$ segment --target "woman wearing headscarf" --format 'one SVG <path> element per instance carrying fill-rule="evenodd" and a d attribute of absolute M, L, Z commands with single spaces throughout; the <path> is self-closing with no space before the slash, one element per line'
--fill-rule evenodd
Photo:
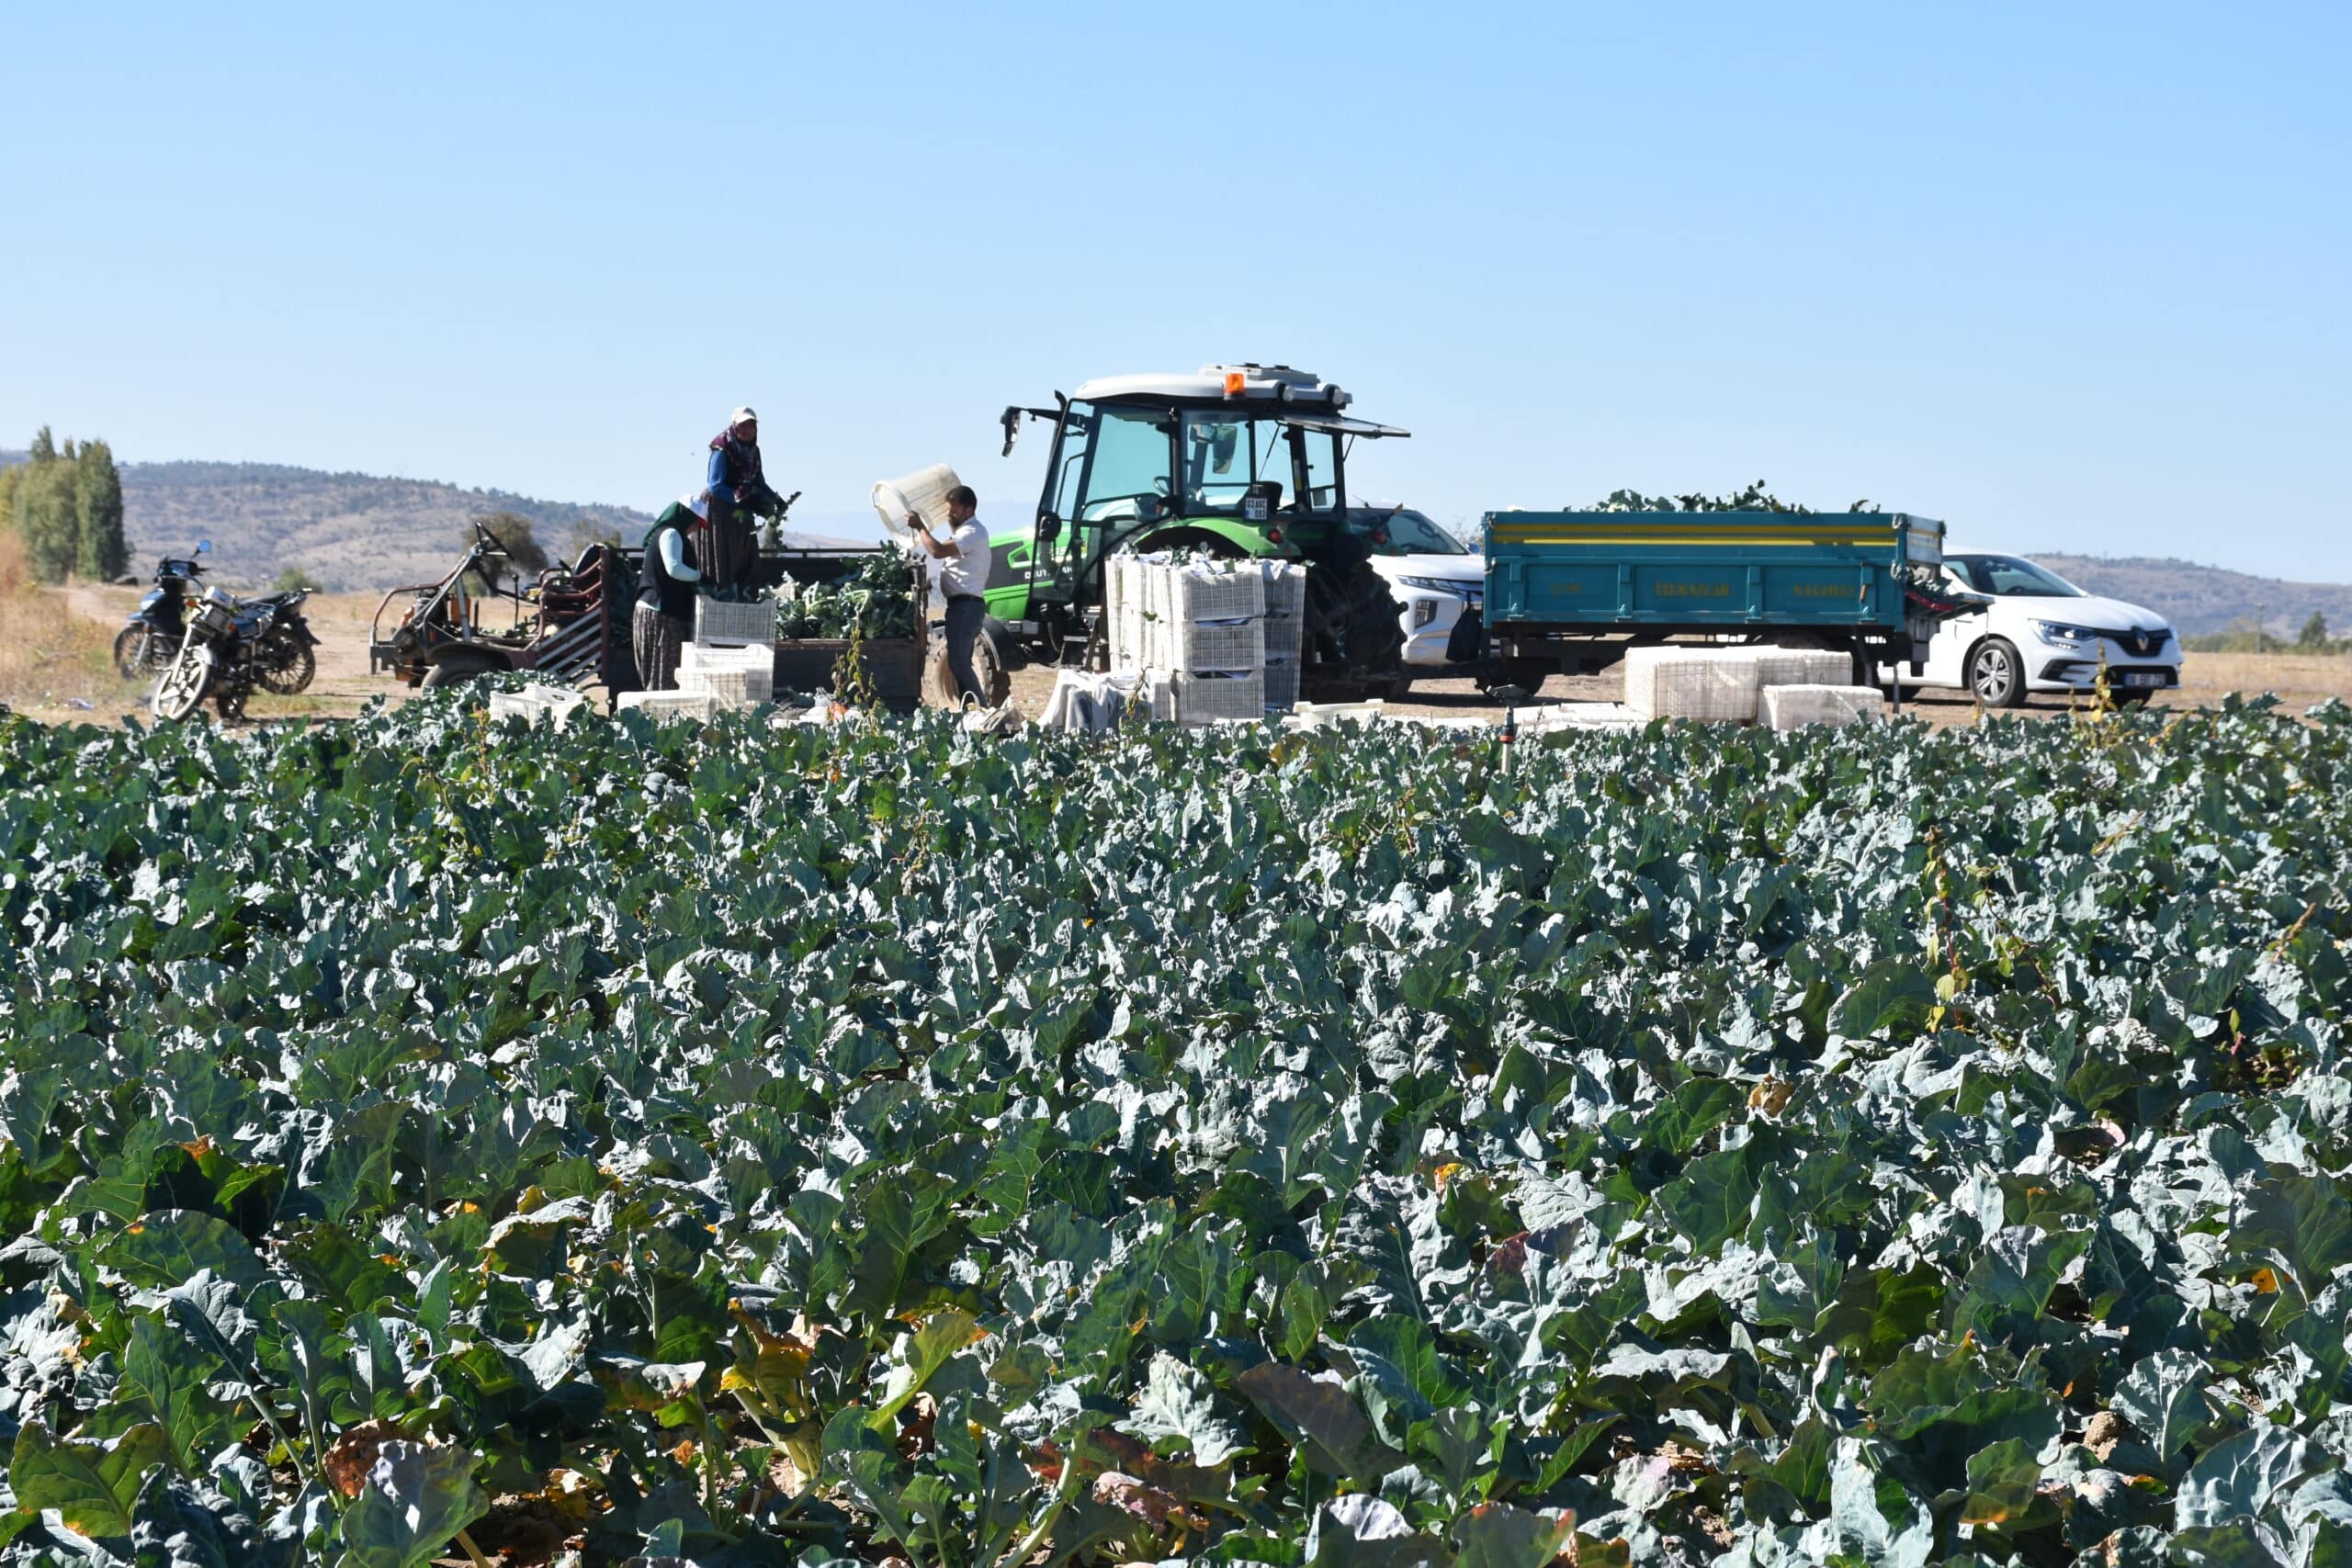
<path fill-rule="evenodd" d="M 705 581 L 716 589 L 731 589 L 748 582 L 756 555 L 756 543 L 751 519 L 755 515 L 780 516 L 786 503 L 765 481 L 758 442 L 757 414 L 749 407 L 739 407 L 730 416 L 728 427 L 710 441 L 707 484 L 710 558 L 705 569 Z"/>

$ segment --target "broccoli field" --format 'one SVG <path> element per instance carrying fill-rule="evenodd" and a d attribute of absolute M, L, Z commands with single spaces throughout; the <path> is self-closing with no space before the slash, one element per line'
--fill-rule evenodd
<path fill-rule="evenodd" d="M 458 694 L 337 726 L 243 734 L 51 728 L 0 716 L 0 1563 L 417 1566 L 431 1562 L 970 1565 L 1189 1562 L 1543 1568 L 1554 1562 L 2316 1564 L 2352 1562 L 2352 1097 L 2342 1042 L 2352 917 L 2352 709 L 2267 706 L 1930 732 L 1906 724 L 1782 735 L 1692 725 L 1497 746 L 1406 730 L 969 737 L 935 716 L 828 729 L 586 721 L 566 734 L 493 728 Z"/>

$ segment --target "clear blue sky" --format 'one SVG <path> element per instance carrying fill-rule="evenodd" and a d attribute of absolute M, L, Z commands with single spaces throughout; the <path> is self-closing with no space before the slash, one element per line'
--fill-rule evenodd
<path fill-rule="evenodd" d="M 1617 487 L 1727 489 L 1752 479 L 1823 507 L 1863 496 L 1945 518 L 1980 543 L 2186 557 L 2299 578 L 2352 580 L 2345 454 L 2352 447 L 2352 133 L 2345 6 L 1094 5 L 710 7 L 525 6 L 15 8 L 0 59 L 0 137 L 17 188 L 0 244 L 0 446 L 42 423 L 112 440 L 121 457 L 270 459 L 655 507 L 685 487 L 731 404 L 762 410 L 770 469 L 812 514 L 856 513 L 872 480 L 940 460 L 956 464 L 1000 525 L 1034 506 L 1043 444 L 997 457 L 993 416 L 1091 376 L 1251 357 L 1312 367 L 1358 392 L 1357 413 L 1412 428 L 1415 439 L 1360 454 L 1357 489 L 1461 522 L 1493 505 L 1581 503 Z"/>

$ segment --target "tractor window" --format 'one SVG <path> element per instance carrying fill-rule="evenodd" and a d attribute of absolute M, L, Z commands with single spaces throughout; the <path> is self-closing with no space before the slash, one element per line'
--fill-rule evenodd
<path fill-rule="evenodd" d="M 1239 514 L 1244 495 L 1254 481 L 1271 481 L 1279 486 L 1279 510 L 1301 511 L 1300 478 L 1293 461 L 1292 436 L 1303 442 L 1306 464 L 1303 510 L 1329 511 L 1339 505 L 1336 440 L 1328 433 L 1295 430 L 1277 418 L 1253 418 L 1223 410 L 1205 410 L 1187 414 L 1182 440 L 1183 508 L 1186 514 Z"/>
<path fill-rule="evenodd" d="M 1277 422 L 1237 417 L 1221 410 L 1188 413 L 1182 441 L 1184 510 L 1188 515 L 1207 513 L 1238 513 L 1243 497 L 1253 482 L 1264 478 L 1280 482 L 1286 496 L 1289 489 L 1288 460 L 1282 444 L 1283 428 Z"/>
<path fill-rule="evenodd" d="M 1301 431 L 1300 434 L 1306 458 L 1306 476 L 1302 498 L 1304 511 L 1329 512 L 1342 504 L 1338 484 L 1337 436 L 1323 432 Z"/>
<path fill-rule="evenodd" d="M 1161 415 L 1152 411 L 1103 407 L 1098 410 L 1091 465 L 1080 516 L 1091 524 L 1154 517 L 1164 510 L 1170 491 L 1170 442 Z"/>

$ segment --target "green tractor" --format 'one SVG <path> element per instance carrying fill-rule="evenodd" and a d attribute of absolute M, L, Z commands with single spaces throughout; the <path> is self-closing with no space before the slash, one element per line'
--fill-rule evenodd
<path fill-rule="evenodd" d="M 1219 557 L 1294 559 L 1308 565 L 1301 686 L 1308 697 L 1350 698 L 1385 694 L 1398 681 L 1403 634 L 1398 605 L 1368 558 L 1384 546 L 1376 523 L 1347 508 L 1347 459 L 1356 440 L 1404 437 L 1408 432 L 1347 417 L 1348 392 L 1286 366 L 1211 365 L 1192 375 L 1129 375 L 1089 381 L 1048 409 L 1009 407 L 1001 416 L 1007 456 L 1024 419 L 1053 426 L 1052 449 L 1032 527 L 991 537 L 988 635 L 976 658 L 998 668 L 981 672 L 985 684 L 998 686 L 998 671 L 1034 662 L 1105 666 L 1104 564 L 1114 553 L 1186 549 Z"/>

